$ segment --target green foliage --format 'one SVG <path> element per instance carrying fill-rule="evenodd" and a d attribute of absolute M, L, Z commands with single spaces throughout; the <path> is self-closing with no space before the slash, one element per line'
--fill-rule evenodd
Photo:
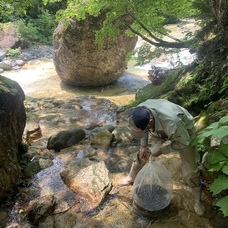
<path fill-rule="evenodd" d="M 55 21 L 55 17 L 48 12 L 46 11 L 45 11 L 40 14 L 37 19 L 30 20 L 31 23 L 35 26 L 37 30 L 39 35 L 38 36 L 38 42 L 44 44 L 52 44 L 52 38 L 54 30 L 57 26 L 57 22 Z"/>
<path fill-rule="evenodd" d="M 32 0 L 22 0 L 18 1 L 12 0 L 0 0 L 0 22 L 7 22 L 14 21 L 26 14 L 26 11 L 28 7 L 32 4 Z"/>
<path fill-rule="evenodd" d="M 132 34 L 132 30 L 128 30 L 130 27 L 138 32 L 145 34 L 149 34 L 142 26 L 142 24 L 147 28 L 153 33 L 159 37 L 163 34 L 167 34 L 169 32 L 164 28 L 164 24 L 167 22 L 167 18 L 182 18 L 192 14 L 191 3 L 186 0 L 179 0 L 174 2 L 173 0 L 153 0 L 155 1 L 147 0 L 142 1 L 140 0 L 117 0 L 113 1 L 107 0 L 77 0 L 73 1 L 68 1 L 67 8 L 63 10 L 58 11 L 57 16 L 59 20 L 63 20 L 67 23 L 70 18 L 75 18 L 78 20 L 84 20 L 88 14 L 96 17 L 103 12 L 107 12 L 106 17 L 103 23 L 103 27 L 97 32 L 96 38 L 97 42 L 101 44 L 107 37 L 115 39 L 120 31 L 120 28 L 125 28 L 128 32 Z M 44 4 L 56 2 L 59 0 L 44 0 Z M 130 14 L 134 15 L 133 18 Z"/>
<path fill-rule="evenodd" d="M 38 42 L 38 37 L 39 35 L 36 27 L 30 22 L 29 22 L 26 24 L 23 20 L 19 20 L 16 25 L 17 26 L 17 30 L 18 34 L 17 34 L 24 46 L 30 46 Z"/>
<path fill-rule="evenodd" d="M 204 146 L 205 151 L 209 151 L 209 163 L 210 167 L 209 171 L 214 172 L 218 172 L 219 176 L 213 182 L 210 186 L 210 189 L 213 195 L 221 194 L 220 198 L 216 204 L 220 208 L 224 215 L 224 216 L 228 216 L 228 208 L 227 197 L 223 197 L 221 193 L 224 191 L 228 191 L 228 145 L 226 140 L 228 139 L 228 116 L 224 116 L 217 122 L 215 122 L 210 125 L 199 132 L 196 137 L 191 143 L 193 146 L 202 145 Z M 211 143 L 212 138 L 214 140 L 220 140 L 217 144 L 212 146 Z"/>
<path fill-rule="evenodd" d="M 44 5 L 41 0 L 24 0 L 18 1 L 10 0 L 4 1 L 0 0 L 0 22 L 16 21 L 17 27 L 18 36 L 22 42 L 22 46 L 29 46 L 37 43 L 49 45 L 52 45 L 52 38 L 54 29 L 57 27 L 57 22 L 55 19 L 55 15 L 56 11 L 60 9 L 61 7 L 59 3 L 51 4 Z M 47 10 L 50 9 L 51 13 Z"/>
<path fill-rule="evenodd" d="M 227 33 L 227 17 L 228 1 L 226 0 L 221 0 L 219 1 L 213 0 L 207 1 L 209 0 L 193 0 L 192 2 L 195 9 L 198 14 L 199 17 L 203 19 L 202 22 L 206 29 L 202 32 L 206 33 L 203 35 L 207 35 L 210 33 L 220 33 L 224 35 Z"/>
<path fill-rule="evenodd" d="M 17 22 L 17 27 L 18 35 L 21 41 L 27 46 L 29 46 L 38 43 L 50 45 L 52 44 L 52 40 L 53 32 L 57 25 L 57 23 L 55 20 L 54 16 L 50 14 L 46 11 L 45 11 L 35 19 L 30 19 L 27 23 L 21 20 Z"/>
<path fill-rule="evenodd" d="M 228 49 L 226 46 L 227 39 L 218 39 L 214 38 L 207 42 L 199 48 L 197 55 L 202 61 L 197 65 L 192 73 L 192 77 L 193 79 L 188 86 L 191 84 L 195 89 L 194 93 L 198 96 L 193 105 L 201 107 L 206 110 L 212 104 L 216 101 L 223 98 L 225 99 L 227 97 L 228 83 L 228 66 L 226 57 L 227 55 Z M 215 114 L 221 111 L 225 109 L 221 106 L 217 109 L 213 110 Z M 225 48 L 220 48 L 224 46 Z"/>
<path fill-rule="evenodd" d="M 47 10 L 51 13 L 49 14 L 55 15 L 55 14 L 62 6 L 61 0 L 53 1 L 53 4 L 51 0 L 49 4 L 45 4 L 40 0 L 0 0 L 0 22 L 4 23 L 9 22 L 15 21 L 19 19 L 24 19 L 28 17 L 33 18 L 37 18 L 43 11 Z"/>
<path fill-rule="evenodd" d="M 26 17 L 36 19 L 34 18 L 38 18 L 39 14 L 40 16 L 44 11 L 48 11 L 51 15 L 55 15 L 57 11 L 63 7 L 64 3 L 63 4 L 61 0 L 59 2 L 53 3 L 49 2 L 51 3 L 45 4 L 43 1 L 39 0 L 32 0 L 32 4 L 31 5 L 27 10 Z"/>
<path fill-rule="evenodd" d="M 0 30 L 4 31 L 8 31 L 7 30 L 11 25 L 12 27 L 12 23 L 8 22 L 6 23 L 0 23 Z"/>
<path fill-rule="evenodd" d="M 215 195 L 219 193 L 221 193 L 221 191 L 226 190 L 228 188 L 227 185 L 228 181 L 228 177 L 225 175 L 220 175 L 217 179 L 216 178 L 212 184 L 211 183 L 210 190 L 212 191 L 213 195 Z"/>
<path fill-rule="evenodd" d="M 227 208 L 228 202 L 228 195 L 224 197 L 219 200 L 216 204 L 219 208 L 220 207 L 223 212 L 223 213 L 225 217 L 228 216 L 228 206 Z"/>
<path fill-rule="evenodd" d="M 142 66 L 143 65 L 150 62 L 152 60 L 150 59 L 158 58 L 164 54 L 164 55 L 173 54 L 178 52 L 178 50 L 174 48 L 172 49 L 171 49 L 160 47 L 154 49 L 153 50 L 151 45 L 147 43 L 145 43 L 139 47 L 134 49 L 134 54 L 136 57 L 136 65 Z"/>
<path fill-rule="evenodd" d="M 9 48 L 7 51 L 6 56 L 10 56 L 12 58 L 17 58 L 21 55 L 21 51 L 20 48 L 16 48 L 16 49 Z"/>

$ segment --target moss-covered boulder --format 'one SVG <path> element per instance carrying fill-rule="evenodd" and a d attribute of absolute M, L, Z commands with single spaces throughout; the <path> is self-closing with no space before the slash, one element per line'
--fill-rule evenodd
<path fill-rule="evenodd" d="M 22 141 L 22 136 L 24 129 L 26 121 L 26 115 L 23 100 L 24 102 L 25 97 L 24 93 L 19 84 L 5 77 L 0 76 L 0 201 L 12 193 L 20 178 L 21 174 L 19 163 L 19 158 L 20 156 L 19 151 Z"/>

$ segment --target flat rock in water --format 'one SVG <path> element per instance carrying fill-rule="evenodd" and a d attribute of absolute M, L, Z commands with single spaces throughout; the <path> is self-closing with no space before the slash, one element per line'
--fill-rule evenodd
<path fill-rule="evenodd" d="M 61 177 L 66 185 L 74 192 L 87 199 L 92 207 L 97 207 L 111 190 L 112 188 L 112 184 L 109 178 L 108 173 L 109 173 L 104 162 L 102 160 L 101 162 L 95 163 L 79 170 L 77 173 L 72 173 L 76 171 L 68 170 L 64 170 L 64 171 L 60 173 Z"/>

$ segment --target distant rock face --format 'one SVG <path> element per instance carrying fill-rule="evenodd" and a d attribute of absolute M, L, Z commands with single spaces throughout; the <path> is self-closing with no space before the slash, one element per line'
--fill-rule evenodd
<path fill-rule="evenodd" d="M 21 176 L 21 173 L 19 165 L 19 147 L 22 141 L 22 137 L 26 121 L 26 117 L 25 110 L 23 102 L 25 98 L 24 93 L 19 84 L 5 77 L 0 76 L 0 200 L 5 197 L 9 195 L 10 192 L 12 192 L 18 181 Z"/>
<path fill-rule="evenodd" d="M 5 28 L 1 29 L 0 30 L 0 59 L 5 55 L 6 51 L 10 48 L 14 47 L 19 41 L 19 38 L 17 36 L 15 26 L 13 23 L 7 23 L 9 24 L 5 25 Z"/>
<path fill-rule="evenodd" d="M 54 33 L 54 38 L 53 42 L 54 46 L 54 64 L 57 72 L 62 81 L 68 84 L 78 86 L 103 86 L 109 84 L 117 79 L 122 75 L 126 68 L 126 55 L 134 48 L 137 41 L 137 37 L 128 37 L 123 30 L 116 41 L 108 39 L 105 42 L 102 48 L 100 49 L 95 42 L 95 32 L 100 29 L 105 15 L 102 15 L 98 17 L 88 17 L 86 20 L 80 21 L 71 20 L 70 26 L 65 27 L 63 23 L 59 24 Z"/>

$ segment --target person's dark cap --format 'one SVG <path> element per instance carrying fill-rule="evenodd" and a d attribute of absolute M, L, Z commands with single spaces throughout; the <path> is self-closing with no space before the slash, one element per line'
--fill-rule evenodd
<path fill-rule="evenodd" d="M 129 125 L 131 133 L 132 136 L 137 139 L 141 139 L 145 134 L 146 133 L 145 130 L 149 123 L 150 118 L 150 114 L 149 110 L 143 107 L 137 107 L 133 109 L 132 110 L 129 115 Z"/>

